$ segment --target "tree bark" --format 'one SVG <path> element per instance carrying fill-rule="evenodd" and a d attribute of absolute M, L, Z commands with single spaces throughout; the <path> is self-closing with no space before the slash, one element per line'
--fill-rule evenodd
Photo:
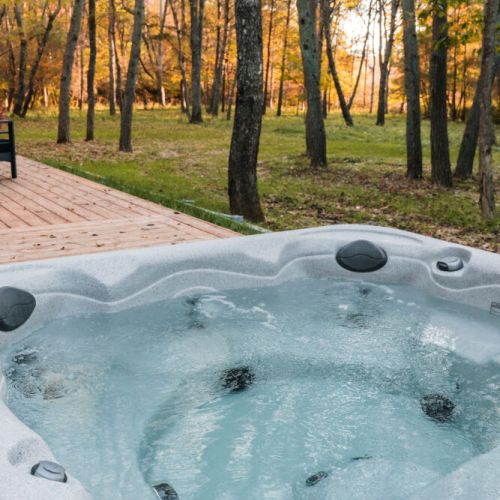
<path fill-rule="evenodd" d="M 15 18 L 19 34 L 20 43 L 19 48 L 18 75 L 17 87 L 13 111 L 15 115 L 21 116 L 22 108 L 25 95 L 25 83 L 27 59 L 28 42 L 24 28 L 24 22 L 23 18 L 24 10 L 24 6 L 22 2 L 16 2 L 14 9 Z"/>
<path fill-rule="evenodd" d="M 219 106 L 221 98 L 221 84 L 223 77 L 224 64 L 225 60 L 227 43 L 229 31 L 229 0 L 225 0 L 223 9 L 224 15 L 224 24 L 222 32 L 222 39 L 220 43 L 220 49 L 218 52 L 216 60 L 216 64 L 211 92 L 211 100 L 209 108 L 209 112 L 214 116 L 217 116 L 219 111 Z"/>
<path fill-rule="evenodd" d="M 190 36 L 192 61 L 191 74 L 191 87 L 192 109 L 190 120 L 191 123 L 200 123 L 203 121 L 202 114 L 201 91 L 201 71 L 202 41 L 204 17 L 204 0 L 190 0 L 191 27 Z"/>
<path fill-rule="evenodd" d="M 84 91 L 84 40 L 81 38 L 79 46 L 79 59 L 78 57 L 79 65 L 79 88 L 78 103 L 78 107 L 80 111 L 83 109 Z"/>
<path fill-rule="evenodd" d="M 349 110 L 351 110 L 357 91 L 364 63 L 366 56 L 366 52 L 370 31 L 371 17 L 373 6 L 374 0 L 370 0 L 368 15 L 367 29 L 364 41 L 358 70 L 357 75 L 353 89 L 347 105 Z M 365 83 L 366 85 L 366 78 Z"/>
<path fill-rule="evenodd" d="M 142 34 L 142 27 L 144 20 L 144 0 L 136 0 L 134 11 L 134 20 L 131 44 L 132 43 L 126 81 L 121 117 L 119 147 L 120 151 L 128 152 L 132 152 L 131 130 L 132 126 L 133 105 L 135 97 L 135 91 L 140 57 Z"/>
<path fill-rule="evenodd" d="M 277 112 L 276 116 L 281 116 L 282 112 L 283 100 L 284 84 L 284 80 L 286 65 L 286 59 L 288 47 L 288 34 L 290 23 L 291 4 L 291 0 L 287 0 L 287 11 L 285 27 L 283 42 L 283 48 L 281 64 L 280 73 L 280 79 L 278 97 Z"/>
<path fill-rule="evenodd" d="M 120 52 L 119 54 L 116 38 L 116 28 L 117 24 L 116 15 L 116 9 L 115 5 L 114 0 L 110 0 L 113 10 L 114 23 L 113 28 L 113 50 L 115 57 L 116 79 L 115 91 L 116 93 L 116 101 L 121 113 L 123 102 L 123 89 L 122 74 Z M 121 42 L 121 47 L 122 57 L 124 54 L 124 46 Z M 120 31 L 119 32 L 120 38 L 122 38 Z"/>
<path fill-rule="evenodd" d="M 237 54 L 237 91 L 235 117 L 230 150 L 228 176 L 228 190 L 231 213 L 242 215 L 252 221 L 264 221 L 264 215 L 260 204 L 257 186 L 257 161 L 259 148 L 263 106 L 262 43 L 262 24 L 260 0 L 235 0 Z"/>
<path fill-rule="evenodd" d="M 271 0 L 270 7 L 270 14 L 268 35 L 267 46 L 267 51 L 266 65 L 264 85 L 264 95 L 263 110 L 263 114 L 266 114 L 266 110 L 268 103 L 268 95 L 270 61 L 271 59 L 271 49 L 273 29 L 273 25 L 275 6 L 275 0 Z"/>
<path fill-rule="evenodd" d="M 374 105 L 375 87 L 375 74 L 376 62 L 375 39 L 375 21 L 373 25 L 372 38 L 372 58 L 371 77 L 370 94 L 370 98 L 369 113 L 372 114 Z"/>
<path fill-rule="evenodd" d="M 457 109 L 457 89 L 458 67 L 457 57 L 458 47 L 458 43 L 454 41 L 453 52 L 453 67 L 452 78 L 451 101 L 451 119 L 453 122 L 457 121 L 458 116 Z"/>
<path fill-rule="evenodd" d="M 108 90 L 109 112 L 111 116 L 115 116 L 116 112 L 115 68 L 114 38 L 115 40 L 115 21 L 114 4 L 113 0 L 109 0 L 108 5 L 108 30 L 107 34 L 108 36 L 108 63 L 109 83 Z"/>
<path fill-rule="evenodd" d="M 160 25 L 158 45 L 157 54 L 157 65 L 156 69 L 157 85 L 157 100 L 159 104 L 163 107 L 167 106 L 166 105 L 165 91 L 163 83 L 164 59 L 164 49 L 163 45 L 165 36 L 165 25 L 166 21 L 167 7 L 166 0 L 160 0 Z"/>
<path fill-rule="evenodd" d="M 21 116 L 25 117 L 34 96 L 35 90 L 35 80 L 41 60 L 48 42 L 55 21 L 61 9 L 62 4 L 62 0 L 58 0 L 57 5 L 53 12 L 50 13 L 48 17 L 47 24 L 42 37 L 39 43 L 37 53 L 30 70 L 28 81 L 28 89 L 25 97 L 24 98 L 21 112 Z"/>
<path fill-rule="evenodd" d="M 5 12 L 5 28 L 7 35 L 6 39 L 7 45 L 8 62 L 9 74 L 9 80 L 7 94 L 7 111 L 10 111 L 12 106 L 15 95 L 16 72 L 17 72 L 16 60 L 13 46 L 11 36 L 11 23 L 9 17 L 7 9 Z"/>
<path fill-rule="evenodd" d="M 87 77 L 87 100 L 88 104 L 87 115 L 86 141 L 90 141 L 94 140 L 94 128 L 95 106 L 95 94 L 94 85 L 97 53 L 96 38 L 96 0 L 88 0 L 88 31 L 90 52 L 89 59 L 89 63 Z"/>
<path fill-rule="evenodd" d="M 464 179 L 472 176 L 475 156 L 478 143 L 479 132 L 480 112 L 481 90 L 485 84 L 480 80 L 486 76 L 481 72 L 474 96 L 472 105 L 467 120 L 459 151 L 456 167 L 454 173 L 456 177 Z M 495 76 L 495 70 L 490 76 L 492 83 Z M 497 23 L 500 22 L 500 14 L 496 18 Z M 495 64 L 499 64 L 498 57 L 495 60 Z"/>
<path fill-rule="evenodd" d="M 187 75 L 185 67 L 185 60 L 183 46 L 183 32 L 184 26 L 179 21 L 177 11 L 172 0 L 168 0 L 171 9 L 174 22 L 174 27 L 176 32 L 177 46 L 177 56 L 179 68 L 181 75 L 181 87 L 182 91 L 181 100 L 181 105 L 182 109 L 186 114 L 189 119 L 191 116 L 189 100 L 189 87 L 187 81 Z"/>
<path fill-rule="evenodd" d="M 385 123 L 385 118 L 387 103 L 387 90 L 389 70 L 389 63 L 391 58 L 396 26 L 396 17 L 399 4 L 399 0 L 391 0 L 391 6 L 390 23 L 388 37 L 385 46 L 384 55 L 380 65 L 380 78 L 376 126 L 383 126 Z M 381 11 L 380 15 L 382 16 L 383 7 L 381 3 Z"/>
<path fill-rule="evenodd" d="M 495 196 L 493 177 L 493 161 L 492 148 L 494 141 L 494 135 L 492 119 L 492 106 L 491 99 L 495 74 L 496 40 L 497 21 L 500 13 L 499 6 L 499 0 L 485 0 L 484 7 L 484 13 L 485 25 L 483 35 L 481 70 L 479 82 L 479 107 L 480 111 L 479 128 L 479 190 L 480 194 L 479 201 L 482 215 L 487 218 L 494 218 L 496 213 Z"/>
<path fill-rule="evenodd" d="M 72 72 L 75 55 L 75 51 L 78 41 L 84 4 L 84 0 L 74 0 L 73 7 L 73 11 L 71 16 L 70 25 L 67 37 L 62 70 L 60 80 L 59 105 L 58 130 L 57 143 L 66 143 L 70 142 L 70 106 L 71 92 Z"/>
<path fill-rule="evenodd" d="M 320 55 L 318 51 L 318 40 L 316 30 L 316 14 L 317 4 L 316 0 L 297 0 L 297 5 L 299 20 L 299 33 L 304 79 L 307 101 L 306 124 L 306 145 L 311 167 L 315 168 L 327 166 L 326 151 L 326 139 L 322 111 L 320 81 Z"/>
<path fill-rule="evenodd" d="M 236 75 L 233 79 L 230 89 L 228 99 L 227 113 L 226 116 L 227 121 L 231 121 L 232 107 L 237 82 L 237 78 Z"/>
<path fill-rule="evenodd" d="M 403 29 L 405 84 L 405 91 L 407 107 L 406 124 L 407 177 L 419 180 L 422 176 L 422 155 L 421 132 L 420 86 L 420 78 L 418 45 L 416 33 L 415 0 L 402 0 L 403 16 Z"/>
<path fill-rule="evenodd" d="M 452 187 L 452 178 L 449 153 L 449 145 L 447 123 L 447 63 L 448 41 L 447 0 L 434 0 L 432 22 L 432 43 L 430 65 L 430 105 L 431 139 L 431 176 L 434 183 L 446 187 Z"/>
<path fill-rule="evenodd" d="M 480 97 L 479 82 L 475 93 L 471 109 L 467 118 L 464 132 L 460 146 L 456 167 L 454 173 L 456 177 L 464 179 L 472 176 L 475 156 L 478 142 L 479 128 L 479 101 Z"/>
<path fill-rule="evenodd" d="M 322 16 L 324 27 L 324 33 L 326 41 L 326 50 L 330 73 L 331 73 L 334 84 L 339 101 L 340 106 L 344 120 L 347 126 L 353 126 L 353 120 L 348 107 L 338 74 L 333 53 L 331 38 L 331 31 L 330 27 L 331 23 L 331 9 L 328 3 L 328 0 L 321 0 Z"/>

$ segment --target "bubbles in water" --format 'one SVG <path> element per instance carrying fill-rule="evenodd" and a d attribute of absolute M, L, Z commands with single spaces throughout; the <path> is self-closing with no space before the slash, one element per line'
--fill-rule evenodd
<path fill-rule="evenodd" d="M 500 333 L 487 314 L 435 300 L 411 288 L 326 280 L 299 280 L 272 287 L 203 294 L 114 313 L 54 321 L 2 353 L 2 364 L 9 384 L 8 403 L 15 413 L 44 437 L 60 461 L 83 482 L 96 499 L 154 498 L 153 486 L 168 485 L 182 499 L 218 500 L 246 498 L 301 499 L 400 499 L 457 468 L 461 463 L 500 444 L 500 373 L 494 359 L 500 355 Z"/>

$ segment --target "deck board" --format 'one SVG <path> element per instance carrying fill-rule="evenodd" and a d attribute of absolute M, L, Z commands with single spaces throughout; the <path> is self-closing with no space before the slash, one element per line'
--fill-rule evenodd
<path fill-rule="evenodd" d="M 6 163 L 0 163 L 0 264 L 75 255 L 113 250 L 128 249 L 167 244 L 173 245 L 191 241 L 199 241 L 239 236 L 235 232 L 162 206 L 23 157 L 18 156 L 18 179 L 10 179 L 10 166 Z"/>

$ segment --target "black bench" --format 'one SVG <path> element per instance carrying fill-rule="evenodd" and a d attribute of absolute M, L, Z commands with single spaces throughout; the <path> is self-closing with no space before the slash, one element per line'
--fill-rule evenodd
<path fill-rule="evenodd" d="M 13 179 L 17 178 L 16 157 L 15 145 L 14 126 L 14 122 L 10 120 L 0 120 L 0 161 L 5 161 L 10 162 L 11 166 L 11 173 Z"/>

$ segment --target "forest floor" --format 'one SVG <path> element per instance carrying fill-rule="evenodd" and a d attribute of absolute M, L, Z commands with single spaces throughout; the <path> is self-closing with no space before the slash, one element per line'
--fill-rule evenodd
<path fill-rule="evenodd" d="M 365 223 L 394 227 L 473 246 L 500 252 L 500 215 L 494 220 L 482 219 L 479 212 L 477 179 L 456 182 L 453 189 L 436 188 L 430 181 L 429 150 L 429 123 L 423 122 L 425 177 L 422 181 L 411 181 L 405 178 L 405 121 L 403 116 L 388 116 L 385 127 L 375 127 L 375 116 L 354 114 L 355 128 L 344 127 L 340 114 L 331 114 L 326 123 L 329 168 L 315 171 L 310 169 L 304 153 L 304 117 L 292 115 L 280 118 L 266 115 L 263 125 L 258 169 L 259 189 L 267 220 L 262 226 L 273 231 L 343 223 Z M 35 114 L 16 122 L 18 153 L 57 167 L 69 168 L 76 173 L 97 175 L 132 192 L 139 189 L 143 196 L 158 200 L 192 200 L 193 205 L 220 212 L 228 213 L 227 184 L 227 163 L 232 125 L 222 117 L 215 119 L 207 118 L 202 125 L 191 125 L 175 110 L 136 111 L 134 115 L 133 137 L 134 153 L 118 153 L 119 116 L 110 117 L 103 110 L 96 115 L 96 142 L 84 142 L 85 113 L 73 112 L 71 123 L 73 144 L 55 145 L 57 122 L 55 115 Z M 449 129 L 452 162 L 455 163 L 464 125 L 451 123 Z M 500 148 L 495 146 L 497 210 L 500 214 Z"/>

